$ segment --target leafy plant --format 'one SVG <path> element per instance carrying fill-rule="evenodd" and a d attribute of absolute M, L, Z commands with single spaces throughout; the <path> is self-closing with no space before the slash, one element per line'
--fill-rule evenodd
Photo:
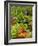
<path fill-rule="evenodd" d="M 20 35 L 22 33 L 22 34 L 24 33 L 25 34 L 24 36 L 21 36 L 25 38 L 29 38 L 32 37 L 32 6 L 16 6 L 15 4 L 14 6 L 10 6 L 10 10 L 11 12 L 10 12 L 10 16 L 12 16 L 12 18 L 10 18 L 11 19 L 11 22 L 10 23 L 11 23 L 11 38 L 20 38 L 18 36 L 20 36 L 18 35 L 19 33 L 18 32 L 21 31 Z M 19 30 L 20 28 L 21 27 L 23 29 Z M 25 35 L 29 33 L 29 35 Z M 13 19 L 14 18 L 14 19 Z M 23 33 L 22 32 L 23 32 Z M 31 32 L 31 33 L 30 32 Z M 27 37 L 26 37 L 27 36 Z"/>

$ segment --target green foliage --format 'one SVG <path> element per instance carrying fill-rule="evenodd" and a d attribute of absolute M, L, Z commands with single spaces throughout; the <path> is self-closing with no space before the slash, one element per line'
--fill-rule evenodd
<path fill-rule="evenodd" d="M 16 38 L 17 36 L 19 24 L 18 23 L 13 26 L 11 26 L 11 36 L 12 38 Z"/>
<path fill-rule="evenodd" d="M 10 16 L 12 16 L 18 18 L 14 20 L 16 21 L 15 26 L 14 23 L 11 27 L 11 37 L 13 38 L 17 38 L 18 30 L 20 26 L 24 27 L 25 31 L 30 32 L 31 27 L 30 29 L 29 24 L 31 21 L 32 23 L 32 6 L 11 6 L 10 9 L 11 13 L 10 11 Z M 28 13 L 28 15 L 25 14 L 26 10 Z M 31 33 L 30 33 L 32 36 L 32 31 L 31 29 Z M 30 35 L 29 36 L 32 37 Z M 32 25 L 31 24 L 31 26 L 32 26 Z M 28 37 L 28 38 L 29 38 L 30 37 Z"/>

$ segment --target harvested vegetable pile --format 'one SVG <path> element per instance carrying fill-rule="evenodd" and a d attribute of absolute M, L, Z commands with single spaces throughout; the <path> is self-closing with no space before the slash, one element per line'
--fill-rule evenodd
<path fill-rule="evenodd" d="M 19 6 L 13 5 L 15 6 L 11 5 L 10 8 L 10 12 L 11 10 L 10 15 L 10 20 L 11 32 L 10 31 L 11 38 L 15 38 L 13 39 L 18 38 L 32 38 L 32 6 Z"/>

